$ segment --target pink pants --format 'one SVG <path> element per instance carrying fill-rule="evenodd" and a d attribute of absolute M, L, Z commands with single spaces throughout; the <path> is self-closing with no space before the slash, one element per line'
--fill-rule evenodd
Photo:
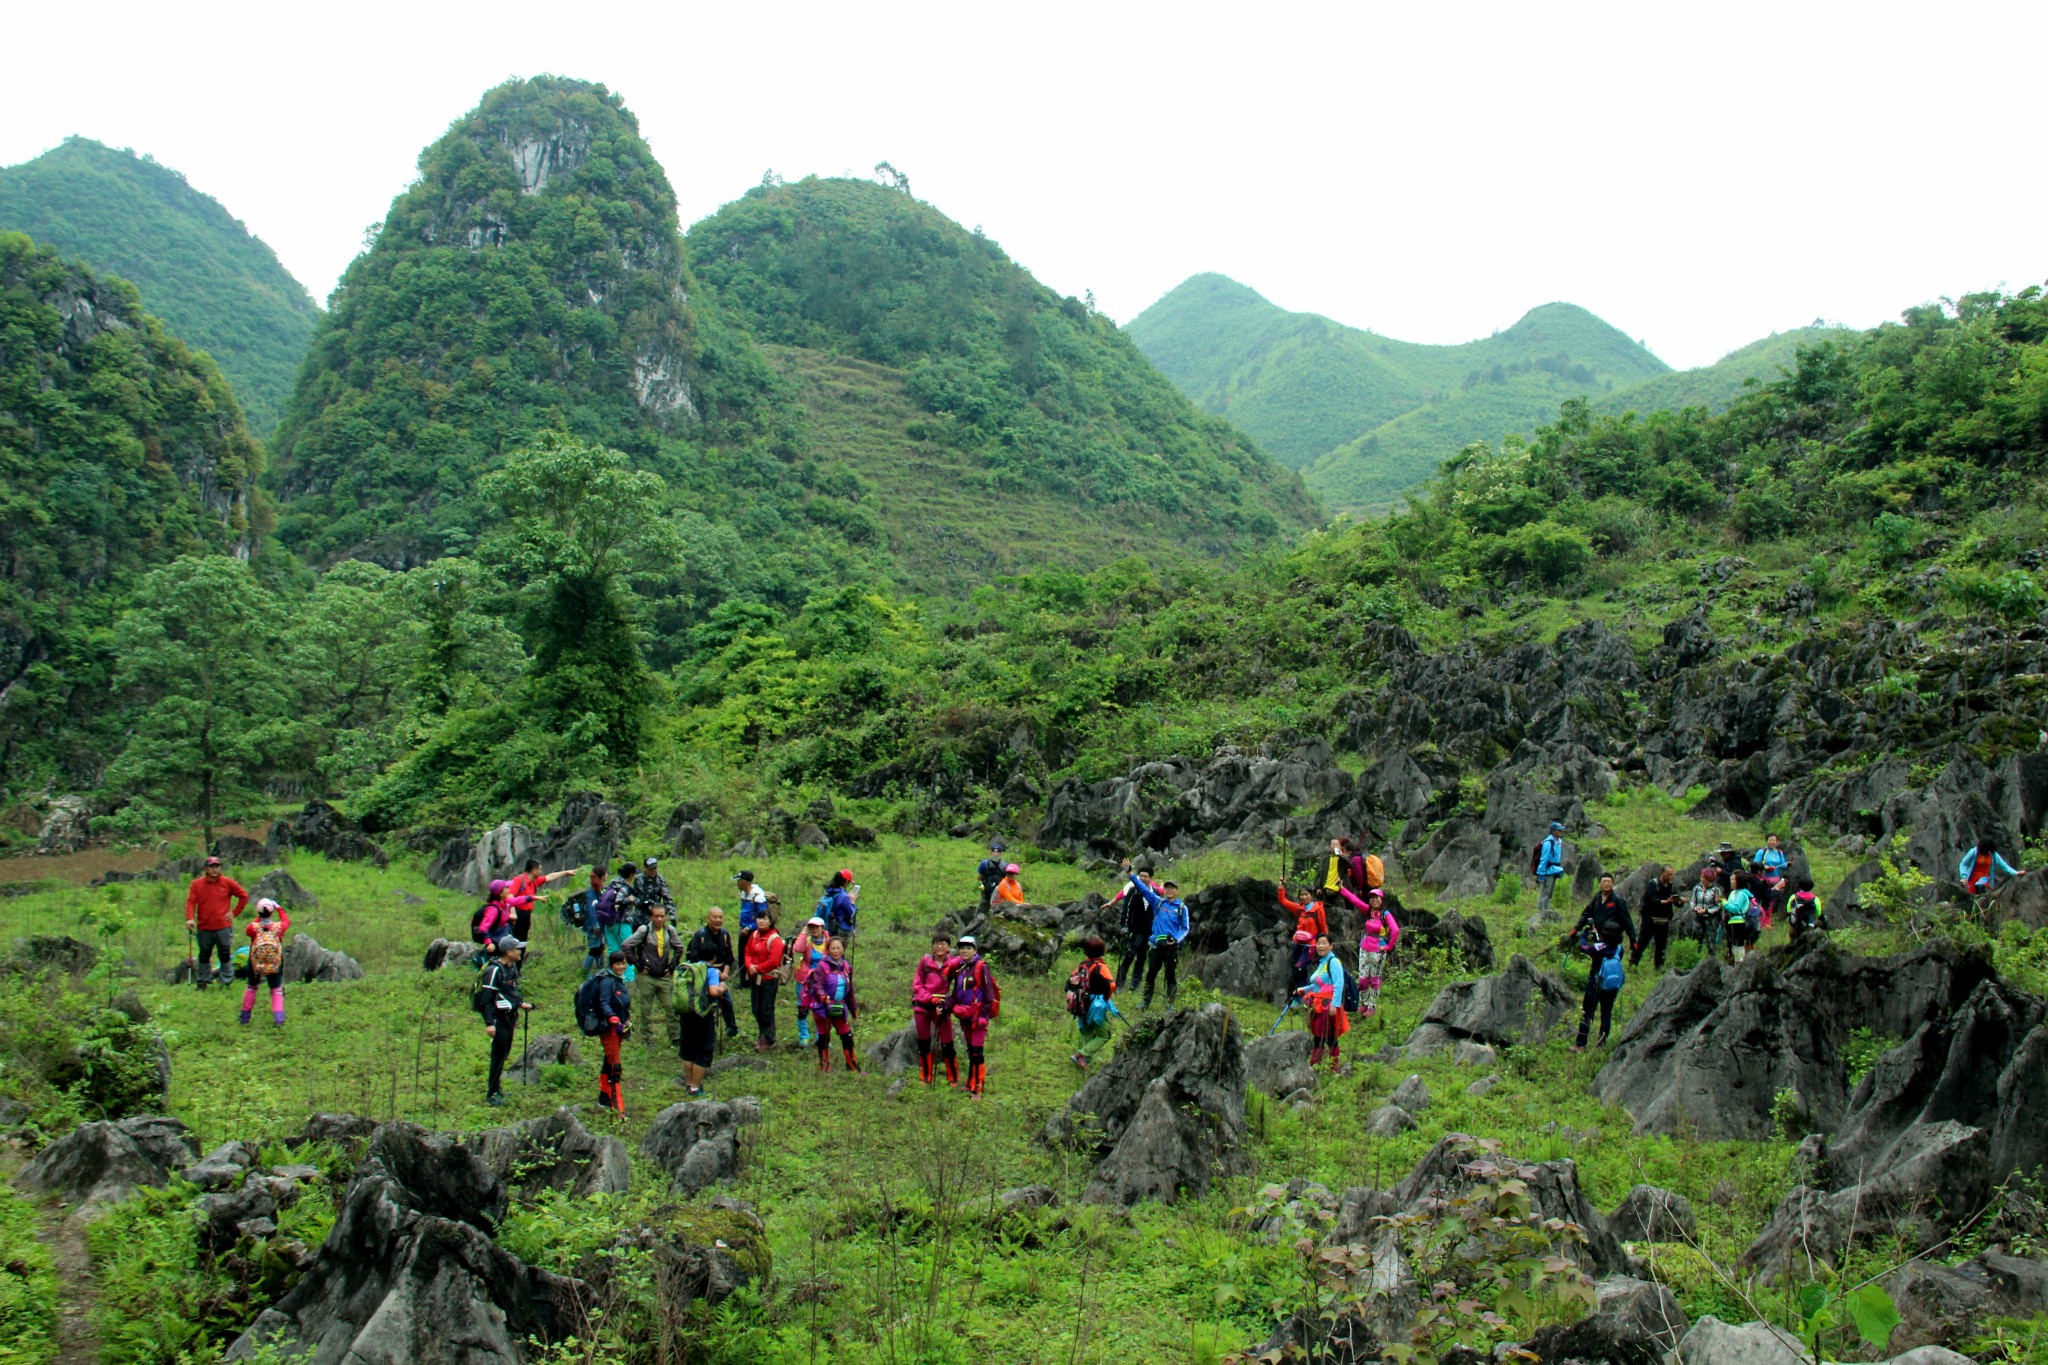
<path fill-rule="evenodd" d="M 930 1042 L 935 1038 L 942 1044 L 951 1044 L 953 1040 L 953 1015 L 941 1005 L 933 1010 L 920 1006 L 913 1006 L 913 1020 L 916 1038 L 923 1042 Z"/>

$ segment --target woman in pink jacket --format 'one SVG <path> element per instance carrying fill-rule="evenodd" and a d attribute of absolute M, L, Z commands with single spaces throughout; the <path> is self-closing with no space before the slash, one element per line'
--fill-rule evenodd
<path fill-rule="evenodd" d="M 1383 893 L 1375 888 L 1362 899 L 1346 887 L 1339 887 L 1339 895 L 1366 916 L 1358 951 L 1359 1013 L 1361 1020 L 1376 1014 L 1386 959 L 1399 941 L 1401 929 L 1393 914 L 1383 907 Z"/>
<path fill-rule="evenodd" d="M 934 934 L 929 954 L 921 958 L 914 971 L 912 986 L 913 1021 L 922 1082 L 929 1085 L 935 1079 L 934 1038 L 939 1043 L 938 1060 L 943 1061 L 950 1085 L 956 1087 L 959 1083 L 952 1017 L 946 998 L 950 975 L 960 961 L 952 955 L 950 938 L 943 934 Z"/>

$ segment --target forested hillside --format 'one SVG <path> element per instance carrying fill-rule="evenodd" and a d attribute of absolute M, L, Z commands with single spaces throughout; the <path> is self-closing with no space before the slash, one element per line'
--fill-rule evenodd
<path fill-rule="evenodd" d="M 101 272 L 120 275 L 138 287 L 144 307 L 191 347 L 207 351 L 232 383 L 252 430 L 261 438 L 273 429 L 287 401 L 320 312 L 304 287 L 285 270 L 272 251 L 214 199 L 190 186 L 178 172 L 132 153 L 75 136 L 34 160 L 0 170 L 0 231 L 17 230 Z"/>
<path fill-rule="evenodd" d="M 900 374 L 905 391 L 927 415 L 913 435 L 967 455 L 999 494 L 1053 495 L 1065 503 L 1179 539 L 1207 554 L 1222 554 L 1306 525 L 1311 510 L 1296 481 L 1264 460 L 1232 427 L 1196 413 L 1115 327 L 1077 299 L 1060 299 L 1010 260 L 992 240 L 964 229 L 901 188 L 872 181 L 813 179 L 759 187 L 690 229 L 690 251 L 719 301 L 763 341 L 854 356 Z"/>
<path fill-rule="evenodd" d="M 271 512 L 256 486 L 263 455 L 246 430 L 230 386 L 211 362 L 168 334 L 125 281 L 100 276 L 17 233 L 0 233 L 0 545 L 0 785 L 16 793 L 46 778 L 70 786 L 98 787 L 125 718 L 107 701 L 118 660 L 108 630 L 147 572 L 182 552 L 239 563 L 270 528 Z"/>
<path fill-rule="evenodd" d="M 1587 398 L 1595 410 L 1606 413 L 1673 411 L 1698 405 L 1717 412 L 1726 408 L 1742 394 L 1752 380 L 1767 384 L 1796 367 L 1798 351 L 1822 341 L 1842 337 L 1845 329 L 1816 325 L 1780 332 L 1737 349 L 1711 365 L 1657 376 L 1630 386 Z"/>
<path fill-rule="evenodd" d="M 1311 314 L 1287 313 L 1240 284 L 1218 275 L 1201 275 L 1184 282 L 1130 323 L 1128 331 L 1150 358 L 1204 410 L 1225 415 L 1284 463 L 1301 470 L 1310 489 L 1336 511 L 1391 506 L 1402 492 L 1426 480 L 1449 451 L 1539 425 L 1568 397 L 1603 394 L 1665 372 L 1667 367 L 1634 342 L 1586 311 L 1567 304 L 1544 304 L 1494 336 L 1459 345 L 1425 345 L 1392 340 Z"/>

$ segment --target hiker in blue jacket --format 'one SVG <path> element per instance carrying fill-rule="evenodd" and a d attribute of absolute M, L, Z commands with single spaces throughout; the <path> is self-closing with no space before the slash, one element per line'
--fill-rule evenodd
<path fill-rule="evenodd" d="M 1186 905 L 1179 897 L 1176 882 L 1164 881 L 1156 892 L 1138 873 L 1130 872 L 1129 884 L 1152 910 L 1153 917 L 1149 960 L 1144 985 L 1143 1008 L 1150 1008 L 1156 981 L 1163 967 L 1166 980 L 1166 1004 L 1171 1009 L 1177 994 L 1177 950 L 1189 933 L 1189 919 Z"/>
<path fill-rule="evenodd" d="M 1995 889 L 2001 879 L 2020 876 L 2020 872 L 2005 860 L 1992 839 L 1984 838 L 1964 854 L 1958 868 L 1958 878 L 1970 894 L 1978 895 Z"/>
<path fill-rule="evenodd" d="M 856 929 L 857 906 L 852 887 L 854 875 L 849 869 L 839 869 L 827 883 L 813 913 L 823 919 L 829 934 L 842 939 L 849 950 L 853 945 Z"/>
<path fill-rule="evenodd" d="M 1535 860 L 1534 872 L 1538 886 L 1538 913 L 1549 913 L 1554 886 L 1564 870 L 1565 845 L 1562 836 L 1564 827 L 1561 822 L 1552 821 L 1546 836 L 1540 843 Z"/>

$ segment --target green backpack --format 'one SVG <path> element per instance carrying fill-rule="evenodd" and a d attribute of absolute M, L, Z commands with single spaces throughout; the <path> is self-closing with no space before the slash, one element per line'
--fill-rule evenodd
<path fill-rule="evenodd" d="M 708 991 L 708 964 L 697 962 L 684 962 L 676 967 L 671 976 L 674 1007 L 678 1013 L 696 1016 L 707 1014 L 712 1006 Z"/>

